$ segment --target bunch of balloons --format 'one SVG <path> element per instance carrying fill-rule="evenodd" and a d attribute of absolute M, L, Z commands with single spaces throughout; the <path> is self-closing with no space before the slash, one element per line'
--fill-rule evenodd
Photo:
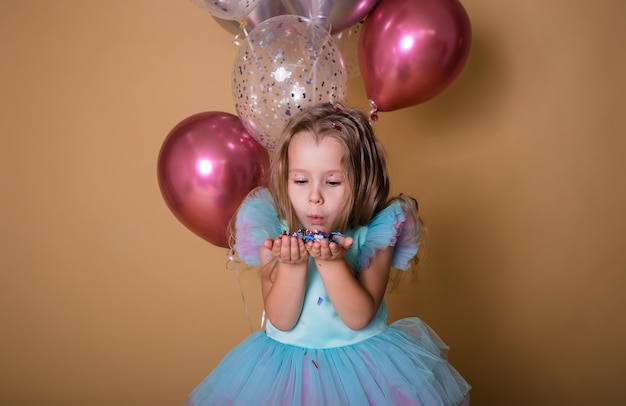
<path fill-rule="evenodd" d="M 428 101 L 443 92 L 457 77 L 466 63 L 471 43 L 471 30 L 468 15 L 458 0 L 190 0 L 208 12 L 225 29 L 234 34 L 239 48 L 232 69 L 232 95 L 237 116 L 221 112 L 207 112 L 188 117 L 172 129 L 161 149 L 158 162 L 158 179 L 163 197 L 176 218 L 193 232 L 216 246 L 228 247 L 228 222 L 249 191 L 264 184 L 271 154 L 275 148 L 282 129 L 293 114 L 309 106 L 322 102 L 345 102 L 348 78 L 361 76 L 372 110 L 372 120 L 377 119 L 378 112 L 398 110 Z"/>

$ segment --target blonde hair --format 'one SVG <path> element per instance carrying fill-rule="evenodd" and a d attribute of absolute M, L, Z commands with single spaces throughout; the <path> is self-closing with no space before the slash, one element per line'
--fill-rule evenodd
<path fill-rule="evenodd" d="M 418 205 L 415 199 L 406 195 L 400 195 L 389 199 L 390 185 L 385 151 L 375 134 L 367 116 L 360 110 L 339 104 L 326 103 L 313 106 L 299 112 L 289 120 L 280 136 L 271 162 L 267 186 L 274 201 L 278 217 L 286 221 L 290 233 L 296 231 L 300 225 L 288 195 L 288 173 L 289 169 L 288 150 L 291 141 L 295 135 L 301 132 L 309 132 L 318 143 L 323 137 L 331 137 L 339 141 L 343 148 L 343 158 L 341 163 L 346 179 L 348 190 L 345 203 L 332 230 L 341 232 L 361 226 L 368 225 L 377 213 L 394 201 L 400 201 L 415 226 L 412 230 L 414 240 L 419 242 L 425 230 L 418 214 Z M 230 241 L 231 253 L 235 253 L 233 249 L 234 243 L 234 217 L 230 224 Z M 413 274 L 419 260 L 417 254 L 408 265 Z M 395 286 L 398 280 L 392 272 L 390 286 Z"/>
<path fill-rule="evenodd" d="M 364 113 L 357 109 L 337 104 L 325 103 L 311 107 L 296 114 L 287 124 L 279 139 L 270 168 L 268 188 L 275 200 L 278 216 L 286 220 L 291 233 L 300 227 L 287 192 L 289 163 L 288 158 L 288 149 L 293 136 L 301 132 L 308 132 L 318 141 L 325 137 L 331 137 L 339 141 L 343 148 L 342 168 L 346 177 L 346 183 L 348 187 L 346 202 L 333 229 L 342 232 L 349 228 L 367 225 L 377 213 L 387 205 L 390 185 L 384 149 L 375 136 L 373 129 Z"/>

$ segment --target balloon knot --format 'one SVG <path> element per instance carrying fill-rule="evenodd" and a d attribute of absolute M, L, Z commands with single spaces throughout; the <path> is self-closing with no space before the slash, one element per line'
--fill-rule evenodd
<path fill-rule="evenodd" d="M 378 108 L 376 103 L 371 99 L 369 99 L 369 103 L 372 107 L 372 109 L 370 112 L 370 117 L 372 121 L 377 121 L 379 117 L 378 114 Z"/>
<path fill-rule="evenodd" d="M 237 270 L 237 265 L 240 261 L 237 257 L 233 248 L 229 248 L 227 252 L 227 259 L 226 268 L 230 270 Z"/>
<path fill-rule="evenodd" d="M 232 42 L 237 46 L 241 46 L 243 42 L 242 43 L 242 39 L 246 40 L 248 36 L 247 25 L 247 20 L 243 19 L 238 21 L 239 22 L 239 26 L 240 32 L 233 37 Z"/>

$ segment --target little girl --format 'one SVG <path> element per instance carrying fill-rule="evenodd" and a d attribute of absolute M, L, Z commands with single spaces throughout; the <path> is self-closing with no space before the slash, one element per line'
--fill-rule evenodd
<path fill-rule="evenodd" d="M 414 200 L 402 195 L 389 200 L 389 181 L 384 153 L 366 116 L 359 110 L 338 105 L 324 104 L 311 107 L 293 117 L 284 130 L 273 157 L 268 187 L 255 190 L 244 201 L 235 218 L 235 249 L 241 259 L 251 265 L 260 267 L 261 287 L 267 321 L 265 331 L 257 331 L 229 352 L 215 369 L 190 395 L 186 406 L 225 405 L 468 405 L 470 386 L 446 360 L 447 347 L 431 329 L 418 318 L 409 318 L 387 325 L 387 311 L 383 299 L 392 267 L 406 271 L 417 255 L 420 222 Z"/>

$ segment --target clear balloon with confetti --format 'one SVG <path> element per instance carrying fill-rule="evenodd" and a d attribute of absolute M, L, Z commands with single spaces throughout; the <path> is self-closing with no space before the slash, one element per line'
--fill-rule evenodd
<path fill-rule="evenodd" d="M 260 0 L 191 0 L 194 4 L 210 13 L 214 17 L 229 20 L 239 21 L 244 19 L 248 15 L 256 8 Z"/>
<path fill-rule="evenodd" d="M 283 15 L 270 18 L 254 28 L 240 46 L 233 65 L 232 78 L 232 92 L 237 113 L 243 124 L 252 137 L 269 151 L 273 151 L 283 128 L 292 115 L 309 106 L 325 102 L 344 102 L 347 92 L 347 74 L 340 48 L 326 29 L 303 17 L 292 15 Z"/>

